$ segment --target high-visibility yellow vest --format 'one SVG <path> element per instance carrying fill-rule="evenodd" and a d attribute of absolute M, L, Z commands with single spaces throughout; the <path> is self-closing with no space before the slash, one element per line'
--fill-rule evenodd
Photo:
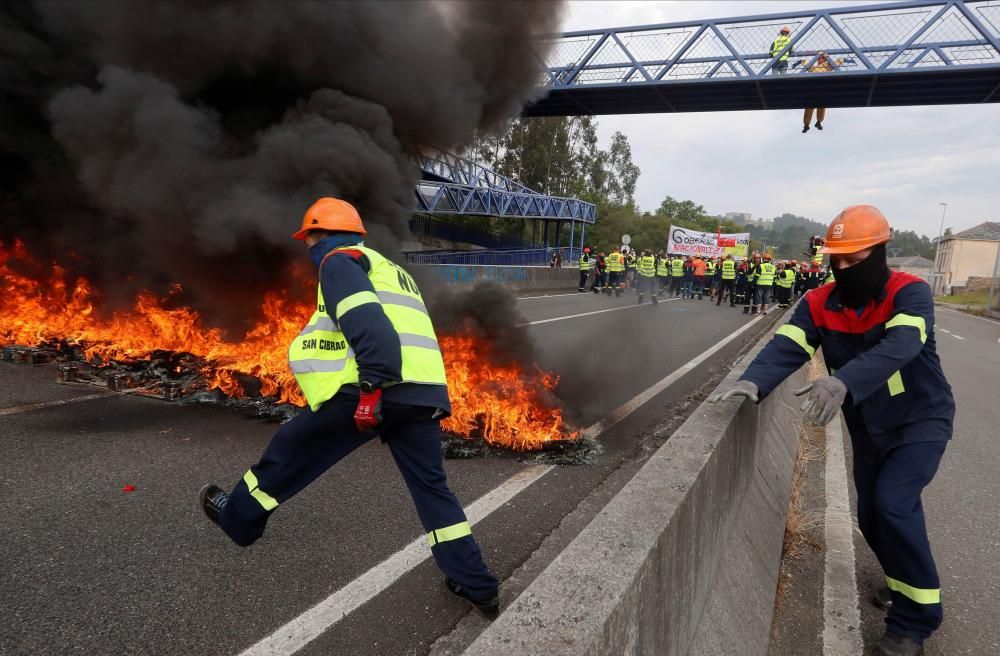
<path fill-rule="evenodd" d="M 665 258 L 659 258 L 657 262 L 656 273 L 657 276 L 664 277 L 669 276 L 668 260 Z"/>
<path fill-rule="evenodd" d="M 781 287 L 787 288 L 791 288 L 795 279 L 795 275 L 793 271 L 789 269 L 784 269 L 778 276 L 776 280 L 776 284 Z"/>
<path fill-rule="evenodd" d="M 761 271 L 757 281 L 757 286 L 769 286 L 773 284 L 776 271 L 776 267 L 772 264 L 768 262 L 761 263 Z"/>
<path fill-rule="evenodd" d="M 735 262 L 731 260 L 725 260 L 722 264 L 722 274 L 721 276 L 723 280 L 731 280 L 735 279 L 736 271 Z"/>
<path fill-rule="evenodd" d="M 817 246 L 814 249 L 814 253 L 811 259 L 812 264 L 821 265 L 824 257 L 820 250 L 821 247 Z"/>
<path fill-rule="evenodd" d="M 676 258 L 671 261 L 671 276 L 676 277 L 682 277 L 683 275 L 684 262 L 681 258 Z"/>
<path fill-rule="evenodd" d="M 591 261 L 588 254 L 582 254 L 579 260 L 579 271 L 589 271 L 591 267 Z"/>
<path fill-rule="evenodd" d="M 626 258 L 626 262 L 629 268 L 634 268 L 636 264 L 636 256 L 631 251 Z"/>
<path fill-rule="evenodd" d="M 610 272 L 619 272 L 624 271 L 623 257 L 620 253 L 612 252 L 606 257 L 607 269 Z"/>
<path fill-rule="evenodd" d="M 706 276 L 714 276 L 716 269 L 716 265 L 714 261 L 710 260 L 706 263 Z"/>
<path fill-rule="evenodd" d="M 639 274 L 645 277 L 651 277 L 655 276 L 656 269 L 655 266 L 655 256 L 644 256 L 638 259 L 638 270 Z"/>
<path fill-rule="evenodd" d="M 780 35 L 773 41 L 771 49 L 770 56 L 774 57 L 791 42 L 791 38 L 784 35 Z M 789 57 L 790 51 L 785 51 L 779 59 L 779 61 L 787 61 Z"/>
<path fill-rule="evenodd" d="M 344 385 L 357 384 L 359 380 L 355 356 L 337 322 L 348 312 L 361 305 L 372 303 L 380 305 L 399 336 L 402 359 L 402 382 L 447 386 L 447 381 L 442 358 L 432 323 L 415 282 L 406 271 L 375 251 L 361 246 L 345 247 L 363 252 L 370 262 L 369 278 L 375 290 L 355 293 L 342 300 L 331 314 L 325 304 L 320 283 L 317 288 L 317 307 L 306 326 L 292 342 L 288 353 L 290 367 L 312 410 L 316 411 L 326 401 L 333 397 Z"/>

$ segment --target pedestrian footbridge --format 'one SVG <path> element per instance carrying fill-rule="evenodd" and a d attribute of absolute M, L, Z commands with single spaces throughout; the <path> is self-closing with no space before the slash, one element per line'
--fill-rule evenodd
<path fill-rule="evenodd" d="M 620 28 L 569 32 L 546 39 L 545 97 L 525 109 L 525 116 L 588 115 L 802 108 L 807 106 L 850 107 L 981 103 L 1000 101 L 1000 3 L 996 0 L 914 0 L 899 3 L 836 8 Z M 772 55 L 772 43 L 783 26 L 790 27 L 790 44 Z M 832 70 L 815 65 L 824 52 Z M 778 63 L 788 53 L 785 69 Z"/>

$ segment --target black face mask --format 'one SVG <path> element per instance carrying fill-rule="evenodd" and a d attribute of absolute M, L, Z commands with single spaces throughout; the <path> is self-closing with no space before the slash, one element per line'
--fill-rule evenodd
<path fill-rule="evenodd" d="M 836 290 L 844 306 L 855 308 L 862 307 L 869 301 L 877 298 L 889 279 L 890 273 L 886 258 L 886 248 L 883 244 L 876 247 L 866 259 L 847 268 L 838 269 L 833 267 L 833 275 L 836 281 Z"/>

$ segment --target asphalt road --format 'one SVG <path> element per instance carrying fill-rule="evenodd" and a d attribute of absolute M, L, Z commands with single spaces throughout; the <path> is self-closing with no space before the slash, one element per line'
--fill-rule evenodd
<path fill-rule="evenodd" d="M 1000 655 L 1000 515 L 997 504 L 1000 493 L 998 438 L 1000 417 L 1000 324 L 938 307 L 936 314 L 935 336 L 938 352 L 957 401 L 956 429 L 935 478 L 922 494 L 930 539 L 941 577 L 945 618 L 942 627 L 926 644 L 927 656 Z M 786 595 L 777 615 L 772 635 L 771 656 L 796 656 L 822 653 L 824 564 L 825 552 L 811 549 L 791 566 Z M 884 614 L 870 602 L 876 590 L 884 585 L 884 574 L 857 528 L 854 513 L 854 538 L 856 581 L 865 653 L 870 654 L 884 629 Z M 804 488 L 807 517 L 821 517 L 825 506 L 822 462 L 810 465 Z M 850 481 L 850 443 L 844 427 L 848 477 Z M 851 483 L 852 510 L 856 508 L 856 497 Z M 822 526 L 818 527 L 817 543 L 822 544 Z"/>
<path fill-rule="evenodd" d="M 958 405 L 954 433 L 936 476 L 923 495 L 929 537 L 940 574 L 945 617 L 941 628 L 926 645 L 927 656 L 1000 655 L 1000 532 L 1000 476 L 1000 452 L 998 446 L 1000 419 L 1000 322 L 992 322 L 937 307 L 935 329 L 938 351 Z M 856 542 L 858 584 L 861 595 L 862 624 L 866 645 L 873 645 L 884 630 L 883 615 L 867 601 L 878 585 L 884 585 L 884 577 L 873 556 L 858 534 Z"/>
<path fill-rule="evenodd" d="M 388 451 L 375 441 L 358 450 L 274 514 L 266 536 L 251 548 L 239 549 L 201 515 L 195 496 L 204 481 L 234 484 L 264 449 L 276 427 L 216 405 L 182 405 L 112 394 L 73 403 L 97 390 L 55 385 L 53 367 L 0 363 L 0 512 L 6 525 L 0 547 L 0 654 L 238 654 L 405 547 L 423 533 Z M 569 401 L 569 415 L 582 426 L 607 414 L 747 322 L 742 312 L 686 299 L 636 307 L 634 295 L 612 300 L 587 293 L 523 299 L 519 305 L 537 338 L 541 363 L 563 375 L 560 394 Z M 606 450 L 593 466 L 557 466 L 475 526 L 489 565 L 504 579 L 528 558 L 560 521 L 617 469 L 645 458 L 685 408 L 768 323 L 767 318 L 598 438 Z M 302 649 L 299 654 L 420 654 L 468 614 L 467 606 L 444 591 L 438 571 L 427 559 Z M 517 474 L 540 466 L 517 458 L 494 457 L 447 462 L 451 487 L 466 505 Z M 71 403 L 32 409 L 25 406 L 54 400 Z"/>

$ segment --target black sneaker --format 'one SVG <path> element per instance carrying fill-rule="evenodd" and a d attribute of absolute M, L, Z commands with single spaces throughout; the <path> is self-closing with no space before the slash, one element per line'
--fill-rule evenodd
<path fill-rule="evenodd" d="M 445 587 L 453 594 L 464 599 L 470 603 L 485 616 L 489 618 L 495 618 L 499 613 L 499 597 L 495 595 L 487 599 L 479 600 L 471 598 L 462 586 L 449 578 L 445 576 Z"/>
<path fill-rule="evenodd" d="M 200 505 L 207 517 L 213 522 L 218 525 L 220 524 L 220 516 L 222 511 L 229 500 L 229 495 L 220 487 L 212 482 L 202 487 L 199 493 L 199 499 Z"/>
<path fill-rule="evenodd" d="M 823 130 L 822 123 L 817 121 L 814 127 L 819 130 Z"/>
<path fill-rule="evenodd" d="M 808 125 L 804 125 L 802 129 L 802 133 L 804 133 L 808 132 L 810 128 L 809 127 Z"/>
<path fill-rule="evenodd" d="M 887 610 L 892 607 L 892 599 L 891 592 L 888 587 L 883 587 L 882 589 L 878 590 L 872 599 L 872 603 L 877 607 L 883 610 Z"/>
<path fill-rule="evenodd" d="M 925 653 L 922 647 L 910 638 L 886 631 L 876 646 L 876 654 L 880 656 L 921 656 Z"/>

